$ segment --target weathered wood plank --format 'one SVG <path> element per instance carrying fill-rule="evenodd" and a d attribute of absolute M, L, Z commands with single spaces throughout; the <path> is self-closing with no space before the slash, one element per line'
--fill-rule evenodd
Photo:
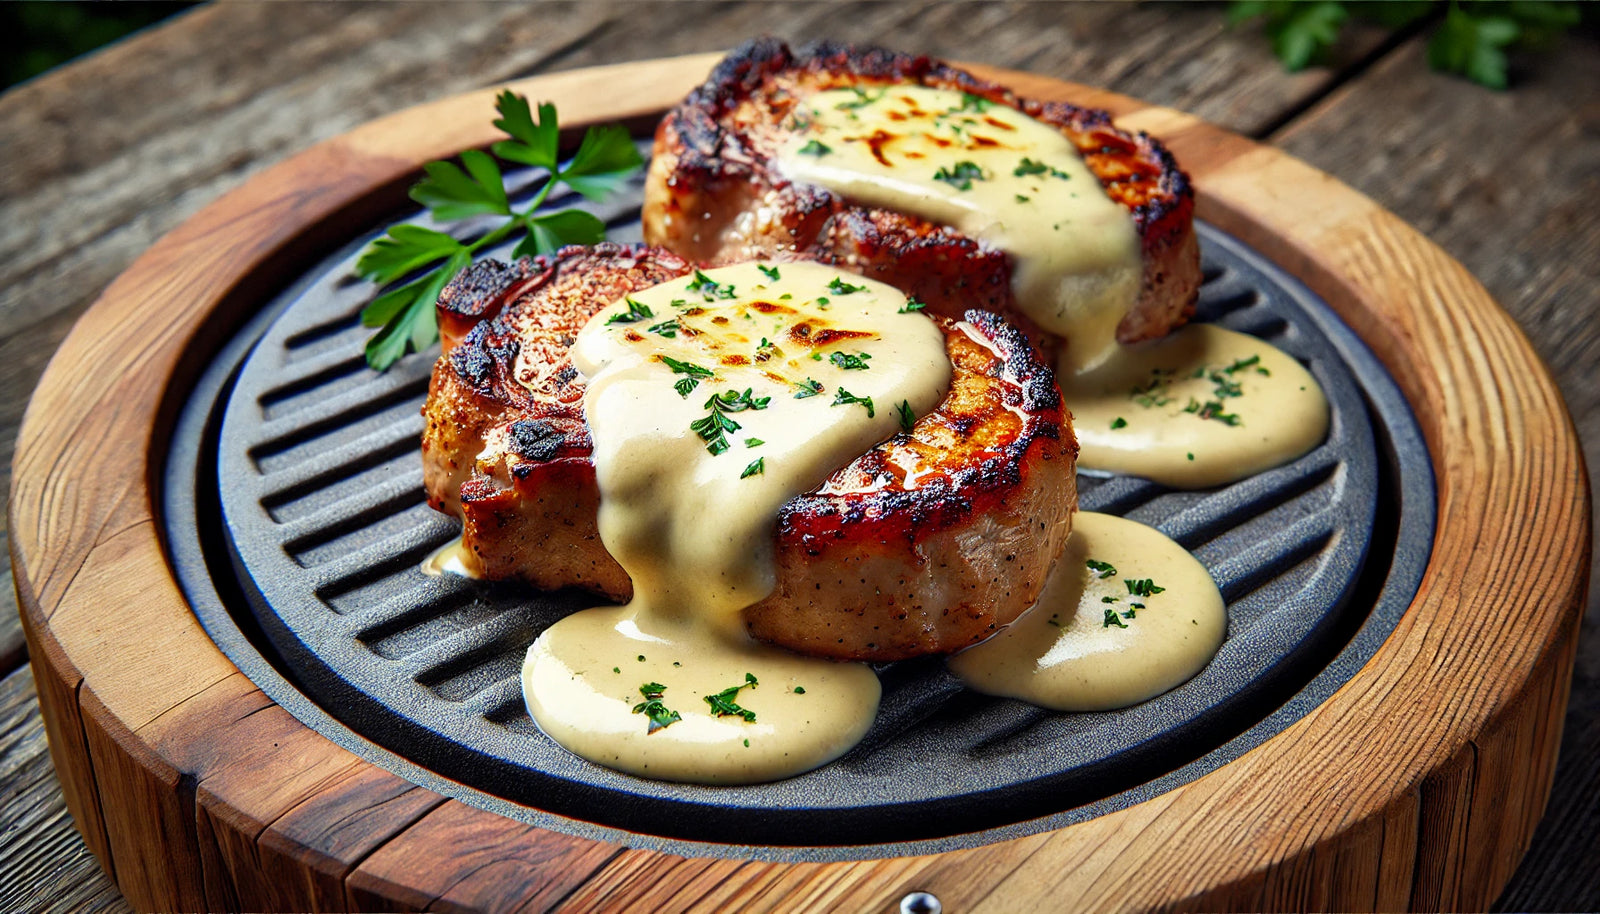
<path fill-rule="evenodd" d="M 64 911 L 123 912 L 132 910 L 104 874 L 74 829 L 52 767 L 31 671 L 26 665 L 0 680 L 0 910 L 45 912 Z"/>
<path fill-rule="evenodd" d="M 1013 61 L 1007 58 L 986 56 L 986 46 L 990 44 L 991 34 L 975 40 L 974 35 L 978 34 L 977 30 L 964 28 L 968 23 L 951 21 L 951 14 L 943 14 L 944 18 L 939 18 L 940 10 L 930 11 L 931 21 L 940 23 L 939 27 L 950 40 L 957 43 L 971 41 L 972 47 L 964 46 L 953 49 L 937 48 L 926 45 L 929 49 L 958 56 L 987 60 L 998 63 L 1024 66 L 1049 72 L 1055 72 L 1046 66 L 1034 63 L 1035 60 L 1046 60 L 1051 53 L 1059 51 L 1065 60 L 1074 46 L 1069 43 L 1051 41 L 1059 36 L 1049 35 L 1048 28 L 1059 25 L 1055 18 L 1046 22 L 1044 14 L 1040 14 L 1034 19 L 1027 20 L 1033 28 L 1020 27 L 1010 32 L 1002 30 L 994 34 L 1005 35 L 1012 43 L 1009 48 L 1015 49 L 1019 48 L 1036 56 L 1026 61 Z M 644 21 L 645 16 L 624 17 L 621 21 L 613 20 L 597 25 L 582 36 L 582 40 L 552 49 L 553 58 L 550 64 L 562 67 L 579 65 L 590 62 L 584 55 L 588 53 L 590 48 L 598 48 L 608 41 L 616 41 L 616 48 L 621 49 L 615 54 L 611 54 L 611 48 L 607 46 L 605 61 L 620 59 L 627 57 L 651 56 L 668 51 L 658 51 L 652 43 L 655 39 L 655 34 L 650 27 L 652 23 Z M 715 8 L 718 20 L 714 23 L 702 23 L 708 31 L 726 21 L 731 21 L 742 28 L 750 24 L 750 19 L 757 16 L 746 6 L 721 6 Z M 1433 161 L 1422 161 L 1414 163 L 1425 177 L 1430 171 L 1436 175 L 1446 166 L 1439 163 L 1452 161 L 1447 155 L 1438 154 L 1437 150 L 1443 148 L 1455 139 L 1442 135 L 1436 138 L 1437 142 L 1431 145 L 1421 144 L 1423 149 L 1433 151 L 1439 158 Z M 237 65 L 237 61 L 229 61 L 226 69 L 219 73 L 216 83 L 224 87 L 224 91 L 232 95 L 235 102 L 250 92 L 235 85 L 226 85 L 231 81 L 236 81 L 237 71 L 249 69 Z M 1165 66 L 1157 64 L 1143 63 L 1134 56 L 1125 61 L 1132 78 L 1137 79 L 1142 74 L 1146 76 L 1152 73 L 1166 73 L 1182 65 L 1168 60 Z M 873 28 L 886 31 L 911 14 L 880 10 L 866 9 L 864 15 L 875 16 Z M 253 161 L 247 161 L 238 164 L 231 169 L 225 168 L 217 175 L 208 175 L 202 170 L 194 174 L 202 175 L 205 181 L 234 181 L 241 177 L 244 172 L 254 167 Z M 327 89 L 327 97 L 320 100 L 316 97 L 318 93 L 309 80 L 297 83 L 299 96 L 295 101 L 307 100 L 320 103 L 330 98 L 341 105 L 345 100 L 337 99 L 337 92 L 334 88 Z M 324 53 L 330 61 L 338 53 L 348 53 L 348 48 L 339 48 L 338 41 L 349 41 L 351 32 L 341 32 L 338 40 L 330 39 L 320 48 L 312 48 L 307 54 Z M 818 11 L 814 6 L 809 14 L 811 18 L 802 24 L 807 28 L 828 29 L 836 32 L 837 19 L 830 20 L 828 16 Z M 255 34 L 244 36 L 256 43 L 247 46 L 272 49 L 270 37 L 266 37 L 268 29 L 272 27 L 271 23 L 257 22 L 259 28 Z M 1128 91 L 1192 108 L 1198 106 L 1194 104 L 1185 105 L 1182 100 L 1175 101 L 1161 94 L 1159 85 L 1156 91 L 1144 91 L 1136 87 L 1119 84 L 1119 88 Z M 1191 58 L 1197 53 L 1204 54 L 1207 49 L 1194 44 L 1184 44 L 1171 36 L 1166 36 L 1166 40 L 1175 48 L 1187 52 Z M 1524 277 L 1519 281 L 1523 286 L 1536 284 L 1540 279 L 1539 272 L 1547 262 L 1540 260 L 1535 256 L 1533 260 L 1535 275 Z M 1557 319 L 1573 316 L 1574 311 L 1580 319 L 1586 317 L 1588 312 L 1578 309 L 1561 309 L 1554 303 L 1550 306 L 1558 313 L 1552 316 Z M 1588 354 L 1590 364 L 1594 362 L 1592 350 L 1582 348 L 1581 333 L 1578 333 L 1579 343 L 1573 344 L 1573 335 L 1557 336 L 1557 341 L 1565 345 L 1579 345 L 1582 352 Z M 1247 86 L 1238 93 L 1234 101 L 1239 104 L 1250 104 L 1255 97 L 1260 95 L 1260 86 L 1253 95 Z M 1593 289 L 1592 278 L 1580 274 L 1563 281 L 1581 290 L 1585 283 Z M 15 350 L 19 353 L 28 352 L 37 354 L 43 347 L 34 346 L 30 340 L 22 340 Z M 994 29 L 1006 24 L 990 21 L 1000 14 L 984 9 L 983 14 L 992 18 L 976 20 Z M 76 271 L 62 269 L 59 278 L 67 281 L 66 286 L 80 281 Z M 1586 214 L 1577 212 L 1579 233 L 1586 231 L 1591 241 L 1594 237 L 1592 226 L 1588 226 L 1582 218 Z M 1593 264 L 1595 259 L 1591 256 L 1587 259 L 1567 260 L 1568 269 L 1580 269 L 1584 263 Z M 1057 74 L 1088 81 L 1102 81 L 1095 79 L 1092 75 L 1072 72 L 1064 72 Z M 359 37 L 376 42 L 382 35 L 369 31 L 364 33 L 358 32 L 354 33 Z M 702 47 L 685 45 L 673 45 L 670 50 L 674 52 L 685 50 L 698 50 Z M 1594 842 L 1593 819 L 1598 818 L 1590 814 L 1589 847 L 1595 846 Z M 140 215 L 134 217 L 135 223 L 146 217 L 153 209 L 149 207 L 138 211 Z M 897 37 L 888 39 L 901 46 L 909 46 L 908 39 Z M 212 102 L 220 112 L 229 104 L 227 99 Z M 670 36 L 677 36 L 687 43 L 694 36 L 685 36 L 682 32 L 674 31 Z M 1188 18 L 1191 23 L 1200 17 L 1185 9 L 1183 16 Z M 1586 744 L 1591 756 L 1595 755 L 1596 744 L 1592 741 Z M 1576 793 L 1576 797 L 1592 797 L 1596 795 L 1592 789 L 1585 793 Z M 170 60 L 158 60 L 158 64 L 171 68 L 174 63 Z M 0 98 L 0 114 L 5 114 L 4 103 L 10 96 Z M 0 429 L 9 428 L 14 430 L 14 424 L 8 426 L 4 425 L 4 417 L 0 415 Z M 1387 197 L 1368 188 L 1368 193 L 1374 193 L 1385 202 L 1389 202 Z M 9 298 L 0 298 L 0 306 L 7 305 L 13 301 Z M 1108 17 L 1112 19 L 1110 26 L 1119 25 L 1120 17 Z M 5 447 L 9 448 L 10 434 L 3 435 Z M 307 72 L 317 67 L 301 61 Z M 156 155 L 163 152 L 171 153 L 169 149 L 145 153 L 149 155 Z M 1550 315 L 1536 314 L 1535 319 L 1551 319 Z M 12 361 L 8 358 L 2 358 L 0 362 L 0 366 L 4 366 Z M 0 318 L 0 324 L 9 329 L 11 323 Z M 1600 713 L 1592 711 L 1589 720 L 1595 720 Z M 1472 136 L 1473 132 L 1465 131 L 1455 136 Z M 1569 726 L 1568 743 L 1573 743 L 1572 731 Z M 370 92 L 371 97 L 382 97 L 382 92 Z M 194 134 L 190 136 L 199 136 L 203 140 L 205 136 L 215 136 L 216 134 L 209 133 L 204 135 Z M 1206 112 L 1202 106 L 1201 111 L 1211 117 L 1218 119 L 1217 115 Z M 179 194 L 179 203 L 173 205 L 181 205 L 184 198 L 184 194 Z M 1500 298 L 1510 304 L 1505 294 L 1500 292 Z M 455 39 L 438 38 L 441 44 Z M 1180 79 L 1174 78 L 1170 81 L 1175 85 L 1181 83 Z M 1576 177 L 1581 180 L 1585 174 L 1581 172 L 1576 172 Z M 135 245 L 130 251 L 136 252 L 143 245 Z M 1196 75 L 1193 71 L 1185 71 L 1191 79 Z M 1472 92 L 1478 93 L 1482 91 L 1471 87 L 1466 87 Z M 370 116 L 370 112 L 355 119 L 360 120 Z M 274 55 L 262 52 L 261 56 L 270 58 Z M 1580 667 L 1580 684 L 1585 674 Z M 1596 171 L 1591 168 L 1587 174 L 1592 177 Z M 745 13 L 748 18 L 738 18 L 741 12 Z M 1584 833 L 1580 828 L 1577 832 L 1580 839 Z M 326 29 L 333 27 L 324 21 L 323 25 Z M 473 65 L 470 61 L 459 61 L 458 63 Z M 8 194 L 0 193 L 0 198 L 9 198 Z M 191 202 L 201 198 L 190 197 L 186 199 Z M 799 10 L 795 15 L 805 14 L 805 10 Z M 154 74 L 159 69 L 154 67 L 149 72 Z M 639 50 L 635 53 L 627 53 L 628 49 Z M 56 325 L 64 330 L 65 322 Z M 508 75 L 525 71 L 508 71 Z M 1576 807 L 1579 811 L 1583 811 L 1583 804 Z M 407 15 L 421 16 L 413 11 Z M 308 109 L 314 109 L 314 105 L 308 103 Z M 1481 277 L 1483 272 L 1474 267 Z M 0 341 L 0 346 L 6 346 L 5 341 Z M 8 383 L 8 389 L 17 389 Z M 1027 12 L 1029 8 L 1024 7 L 1021 12 Z M 285 20 L 298 18 L 285 16 Z M 1142 16 L 1145 11 L 1135 11 Z M 1593 251 L 1591 247 L 1587 253 L 1592 255 Z M 1579 133 L 1578 140 L 1582 139 L 1583 134 Z M 1593 448 L 1591 447 L 1591 461 L 1593 458 Z M 1591 675 L 1589 681 L 1593 682 L 1595 678 Z M 146 230 L 155 233 L 146 225 Z M 1036 9 L 1051 9 L 1047 7 L 1040 7 Z M 1136 17 L 1131 17 L 1131 21 L 1137 21 Z M 1534 339 L 1539 342 L 1537 332 Z M 85 295 L 93 294 L 90 289 Z M 278 153 L 268 153 L 269 157 Z M 1 281 L 0 285 L 9 285 Z M 1524 320 L 1525 328 L 1529 324 Z M 31 386 L 30 380 L 25 386 Z M 1580 422 L 1584 419 L 1580 413 Z M 535 68 L 542 65 L 535 63 Z M 1581 331 L 1581 324 L 1576 328 Z M 1575 709 L 1579 703 L 1574 702 Z M 308 31 L 307 36 L 314 34 Z M 1009 49 L 1004 53 L 1012 53 Z M 279 96 L 279 104 L 283 97 Z M 192 116 L 192 112 L 185 115 Z"/>

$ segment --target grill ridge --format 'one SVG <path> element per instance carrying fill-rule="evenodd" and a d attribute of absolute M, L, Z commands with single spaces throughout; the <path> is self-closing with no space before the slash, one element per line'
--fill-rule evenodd
<path fill-rule="evenodd" d="M 361 286 L 348 283 L 356 247 L 324 264 L 247 358 L 222 416 L 216 472 L 224 480 L 222 512 L 246 595 L 269 637 L 298 666 L 324 706 L 371 739 L 416 758 L 457 759 L 439 773 L 511 800 L 587 819 L 615 806 L 621 828 L 715 841 L 735 822 L 739 842 L 903 840 L 1035 818 L 1119 790 L 1205 751 L 1249 722 L 1206 728 L 1220 711 L 1240 720 L 1250 702 L 1282 703 L 1284 657 L 1310 651 L 1322 631 L 1351 625 L 1342 608 L 1362 568 L 1365 537 L 1377 508 L 1377 456 L 1360 388 L 1308 317 L 1308 296 L 1277 283 L 1235 243 L 1202 225 L 1203 284 L 1197 316 L 1236 329 L 1262 329 L 1309 368 L 1329 392 L 1336 414 L 1327 444 L 1293 464 L 1211 492 L 1181 492 L 1127 477 L 1080 476 L 1081 505 L 1154 523 L 1207 560 L 1229 603 L 1230 639 L 1209 670 L 1165 697 L 1123 712 L 1064 716 L 966 691 L 935 658 L 885 666 L 879 719 L 863 743 L 834 765 L 779 784 L 715 789 L 642 782 L 572 758 L 541 735 L 520 703 L 521 650 L 546 624 L 594 598 L 422 577 L 417 563 L 456 534 L 455 524 L 425 507 L 415 471 L 395 472 L 418 443 L 430 356 L 408 356 L 383 377 L 346 387 L 365 339 L 351 305 Z M 636 204 L 598 208 L 574 200 L 615 227 L 614 239 L 637 238 Z M 524 186 L 530 193 L 540 178 L 528 171 Z M 389 708 L 379 716 L 346 708 Z"/>

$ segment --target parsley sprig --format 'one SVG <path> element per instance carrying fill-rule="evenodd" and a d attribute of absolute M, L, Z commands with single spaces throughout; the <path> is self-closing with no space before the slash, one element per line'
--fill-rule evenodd
<path fill-rule="evenodd" d="M 359 276 L 390 287 L 362 310 L 361 319 L 366 327 L 382 327 L 366 344 L 367 364 L 383 372 L 409 351 L 423 351 L 437 339 L 436 302 L 441 290 L 482 251 L 521 232 L 526 233 L 513 251 L 513 257 L 550 253 L 567 244 L 590 244 L 604 239 L 604 224 L 592 214 L 572 208 L 543 214 L 538 211 L 555 187 L 562 184 L 592 200 L 601 201 L 619 188 L 643 161 L 627 130 L 618 124 L 588 128 L 575 155 L 563 167 L 559 162 L 559 129 L 555 106 L 541 102 L 536 120 L 526 98 L 506 90 L 497 97 L 496 108 L 501 116 L 492 123 L 510 137 L 491 145 L 491 154 L 471 149 L 460 154 L 460 165 L 440 160 L 424 164 L 425 178 L 412 187 L 409 195 L 442 223 L 491 214 L 505 217 L 505 221 L 472 242 L 463 242 L 444 232 L 409 224 L 394 226 L 364 249 L 355 266 Z M 527 206 L 519 210 L 512 209 L 497 160 L 547 169 L 551 174 Z"/>

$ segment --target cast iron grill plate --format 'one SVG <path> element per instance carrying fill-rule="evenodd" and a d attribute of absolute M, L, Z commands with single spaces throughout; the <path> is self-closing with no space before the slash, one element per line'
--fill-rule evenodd
<path fill-rule="evenodd" d="M 1162 779 L 1255 730 L 1318 682 L 1322 668 L 1356 641 L 1375 649 L 1370 622 L 1391 627 L 1398 611 L 1374 612 L 1382 604 L 1408 604 L 1427 559 L 1426 545 L 1394 546 L 1402 507 L 1413 530 L 1432 519 L 1431 475 L 1408 410 L 1382 369 L 1320 300 L 1237 241 L 1201 225 L 1204 277 L 1198 318 L 1271 341 L 1307 365 L 1329 396 L 1333 419 L 1326 443 L 1289 465 L 1220 489 L 1180 493 L 1139 478 L 1081 474 L 1081 509 L 1120 514 L 1155 526 L 1193 552 L 1211 571 L 1228 603 L 1229 637 L 1213 663 L 1186 685 L 1142 705 L 1108 714 L 1058 714 L 965 690 L 934 657 L 882 666 L 883 700 L 877 722 L 860 747 L 817 771 L 774 784 L 716 788 L 643 780 L 575 758 L 539 732 L 522 705 L 518 675 L 524 650 L 543 628 L 595 597 L 421 575 L 419 561 L 460 531 L 424 504 L 418 446 L 429 373 L 435 354 L 408 357 L 383 376 L 365 369 L 359 312 L 372 293 L 351 271 L 363 238 L 317 266 L 285 293 L 246 334 L 260 334 L 231 379 L 215 365 L 216 402 L 193 403 L 178 433 L 204 440 L 174 443 L 176 506 L 199 527 L 172 531 L 179 571 L 206 626 L 248 674 L 309 698 L 273 697 L 347 746 L 369 741 L 460 788 L 483 805 L 583 832 L 585 824 L 722 845 L 833 846 L 968 840 L 981 829 L 1005 836 Z M 583 205 L 607 221 L 611 239 L 638 240 L 638 183 L 631 198 L 600 208 L 567 198 L 551 206 Z M 254 622 L 266 637 L 249 646 L 233 627 Z M 1383 419 L 1374 434 L 1368 402 Z"/>

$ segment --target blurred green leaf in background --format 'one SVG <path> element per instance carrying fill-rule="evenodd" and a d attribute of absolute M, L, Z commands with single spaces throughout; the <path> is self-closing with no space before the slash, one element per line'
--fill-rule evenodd
<path fill-rule="evenodd" d="M 1322 60 L 1337 41 L 1347 19 L 1356 16 L 1396 30 L 1420 22 L 1422 28 L 1433 30 L 1428 43 L 1428 63 L 1433 70 L 1456 74 L 1495 90 L 1507 88 L 1507 51 L 1515 47 L 1539 47 L 1580 24 L 1584 19 L 1595 20 L 1600 4 L 1533 0 L 1382 0 L 1350 4 L 1339 0 L 1233 0 L 1227 12 L 1231 26 L 1258 20 L 1276 55 L 1288 70 L 1297 71 Z"/>
<path fill-rule="evenodd" d="M 195 5 L 190 2 L 51 2 L 47 0 L 26 0 L 22 2 L 0 2 L 0 77 L 0 89 L 8 88 L 134 32 L 166 19 Z"/>

